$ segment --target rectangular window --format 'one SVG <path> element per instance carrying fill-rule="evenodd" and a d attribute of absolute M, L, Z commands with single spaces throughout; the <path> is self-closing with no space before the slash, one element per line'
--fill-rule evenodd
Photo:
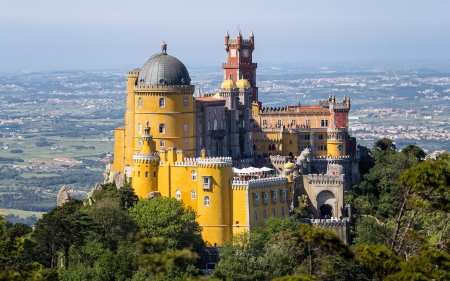
<path fill-rule="evenodd" d="M 321 122 L 321 127 L 328 127 L 328 120 L 322 119 Z"/>
<path fill-rule="evenodd" d="M 137 174 L 138 177 L 140 177 L 140 171 L 138 171 Z"/>
<path fill-rule="evenodd" d="M 188 97 L 184 97 L 183 100 L 183 105 L 186 109 L 188 106 Z"/>
<path fill-rule="evenodd" d="M 262 135 L 262 139 L 265 139 L 266 138 L 266 134 L 263 133 Z"/>
<path fill-rule="evenodd" d="M 264 195 L 264 204 L 268 204 L 269 196 L 268 192 L 265 192 Z"/>
<path fill-rule="evenodd" d="M 282 197 L 282 202 L 285 202 L 286 200 L 286 192 L 284 189 L 281 193 Z"/>
<path fill-rule="evenodd" d="M 202 176 L 202 183 L 203 189 L 208 190 L 210 190 L 210 177 L 208 176 Z"/>
<path fill-rule="evenodd" d="M 149 172 L 145 172 L 145 177 L 149 178 L 147 177 L 149 177 Z"/>
<path fill-rule="evenodd" d="M 267 120 L 263 119 L 265 120 L 262 120 L 262 124 L 265 128 L 267 125 Z"/>
<path fill-rule="evenodd" d="M 280 119 L 278 119 L 277 124 L 279 126 L 283 125 L 282 124 L 282 120 Z"/>
<path fill-rule="evenodd" d="M 255 194 L 255 205 L 259 205 L 259 200 L 260 202 L 259 195 L 259 194 Z"/>
<path fill-rule="evenodd" d="M 278 200 L 277 196 L 278 198 L 277 193 L 278 192 L 273 192 L 273 203 L 277 203 L 277 198 Z"/>
<path fill-rule="evenodd" d="M 321 133 L 319 136 L 318 134 L 318 139 L 321 140 L 323 140 L 323 135 Z"/>

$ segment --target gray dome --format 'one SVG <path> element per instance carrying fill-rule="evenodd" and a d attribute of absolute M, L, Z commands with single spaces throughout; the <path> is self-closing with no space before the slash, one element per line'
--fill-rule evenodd
<path fill-rule="evenodd" d="M 138 86 L 145 86 L 178 85 L 190 85 L 191 80 L 188 72 L 185 66 L 181 61 L 176 58 L 172 56 L 168 55 L 163 51 L 163 53 L 157 54 L 152 56 L 143 66 L 139 74 L 138 79 Z"/>

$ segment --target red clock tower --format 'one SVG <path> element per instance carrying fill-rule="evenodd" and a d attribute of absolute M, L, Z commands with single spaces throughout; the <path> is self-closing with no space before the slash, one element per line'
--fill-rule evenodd
<path fill-rule="evenodd" d="M 231 39 L 227 31 L 225 38 L 225 49 L 227 53 L 227 62 L 222 64 L 222 68 L 224 69 L 224 79 L 230 79 L 236 82 L 240 79 L 247 79 L 250 83 L 253 89 L 252 98 L 252 102 L 258 102 L 258 89 L 256 86 L 256 73 L 257 63 L 252 63 L 252 55 L 254 48 L 254 35 L 251 31 L 249 39 L 243 39 L 240 30 L 236 38 L 237 39 Z"/>

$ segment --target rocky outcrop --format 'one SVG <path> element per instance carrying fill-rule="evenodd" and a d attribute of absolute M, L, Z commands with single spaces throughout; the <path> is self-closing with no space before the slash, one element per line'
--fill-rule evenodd
<path fill-rule="evenodd" d="M 70 199 L 67 189 L 66 185 L 64 185 L 59 191 L 57 197 L 57 206 L 61 206 L 65 203 L 69 201 Z"/>

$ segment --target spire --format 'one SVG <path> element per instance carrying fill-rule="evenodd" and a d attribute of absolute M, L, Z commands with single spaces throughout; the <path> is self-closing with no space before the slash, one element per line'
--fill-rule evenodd
<path fill-rule="evenodd" d="M 242 37 L 241 30 L 239 29 L 237 38 L 238 37 Z"/>
<path fill-rule="evenodd" d="M 226 32 L 226 36 L 225 37 L 229 38 L 229 34 L 227 30 Z"/>
<path fill-rule="evenodd" d="M 250 37 L 254 37 L 253 31 L 251 31 L 250 36 Z"/>
<path fill-rule="evenodd" d="M 161 45 L 162 54 L 167 54 L 167 45 L 164 40 L 163 43 Z"/>

